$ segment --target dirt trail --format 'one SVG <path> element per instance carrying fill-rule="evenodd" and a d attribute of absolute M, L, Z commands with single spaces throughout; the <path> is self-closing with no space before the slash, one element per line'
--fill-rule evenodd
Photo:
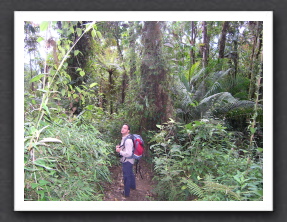
<path fill-rule="evenodd" d="M 153 188 L 154 182 L 152 181 L 153 175 L 153 173 L 151 165 L 143 158 L 142 158 L 139 163 L 138 168 L 141 167 L 140 171 L 143 178 L 142 180 L 138 169 L 137 174 L 135 174 L 136 178 L 136 190 L 131 190 L 130 195 L 130 197 L 125 197 L 121 194 L 124 188 L 122 170 L 121 165 L 118 165 L 111 168 L 112 180 L 112 184 L 108 184 L 106 188 L 105 189 L 105 196 L 104 200 L 107 201 L 153 201 L 155 196 L 153 192 Z M 135 164 L 134 166 L 134 173 L 135 171 Z"/>

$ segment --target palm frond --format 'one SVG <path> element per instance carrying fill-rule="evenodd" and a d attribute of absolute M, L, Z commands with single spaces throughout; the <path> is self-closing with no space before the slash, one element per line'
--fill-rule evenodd
<path fill-rule="evenodd" d="M 186 79 L 192 80 L 191 79 L 193 75 L 194 77 L 194 75 L 199 68 L 201 63 L 199 60 L 198 62 L 197 62 L 191 66 L 191 67 L 188 71 L 187 76 L 186 74 Z M 189 83 L 190 85 L 190 82 Z"/>
<path fill-rule="evenodd" d="M 199 105 L 210 104 L 209 106 L 216 103 L 222 103 L 220 102 L 229 103 L 234 103 L 238 100 L 236 99 L 228 92 L 220 92 L 222 93 L 218 93 L 203 99 L 199 104 Z M 223 104 L 217 104 L 221 106 Z"/>
<path fill-rule="evenodd" d="M 198 73 L 197 73 L 192 77 L 190 81 L 190 85 L 193 85 L 197 82 L 202 82 L 201 78 L 203 78 L 204 73 L 205 75 L 205 70 L 207 69 L 203 68 L 201 70 L 200 69 Z"/>
<path fill-rule="evenodd" d="M 200 102 L 198 107 L 197 107 L 202 115 L 204 115 L 208 112 L 216 115 L 225 114 L 231 111 L 240 110 L 244 110 L 249 111 L 247 110 L 252 110 L 255 104 L 253 101 L 243 100 L 239 100 L 235 98 L 228 92 L 221 92 L 205 98 Z M 262 108 L 262 105 L 258 104 L 259 108 Z"/>
<path fill-rule="evenodd" d="M 208 113 L 211 113 L 218 109 L 219 109 L 227 104 L 231 104 L 237 102 L 237 100 L 228 92 L 221 92 L 205 98 L 204 99 L 200 101 L 199 105 L 196 107 L 203 117 L 204 116 Z"/>
<path fill-rule="evenodd" d="M 218 81 L 224 77 L 229 74 L 229 72 L 233 69 L 231 68 L 228 69 L 224 71 L 222 71 L 216 72 L 211 75 L 212 77 L 212 81 Z"/>
<path fill-rule="evenodd" d="M 184 90 L 188 91 L 189 93 L 191 90 L 191 88 L 187 78 L 184 74 L 180 74 L 182 75 L 179 75 L 180 83 L 184 85 Z"/>
<path fill-rule="evenodd" d="M 239 110 L 239 109 L 244 110 L 253 109 L 255 104 L 253 101 L 243 100 L 238 100 L 232 103 L 227 103 L 225 106 L 219 107 L 218 108 L 215 113 L 222 114 L 232 111 Z M 258 104 L 259 109 L 262 108 L 262 105 L 260 104 Z"/>
<path fill-rule="evenodd" d="M 188 105 L 192 103 L 192 94 L 190 88 L 189 88 L 187 80 L 184 75 L 182 77 L 177 80 L 173 87 L 173 90 L 174 94 L 178 95 L 178 98 L 183 107 L 187 107 Z"/>
<path fill-rule="evenodd" d="M 211 95 L 218 93 L 219 93 L 219 92 L 222 88 L 221 84 L 219 82 L 215 82 L 212 86 L 210 90 L 205 94 L 204 98 L 206 98 Z"/>

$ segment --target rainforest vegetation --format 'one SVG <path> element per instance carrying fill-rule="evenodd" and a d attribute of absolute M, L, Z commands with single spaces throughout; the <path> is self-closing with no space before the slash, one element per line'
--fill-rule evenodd
<path fill-rule="evenodd" d="M 259 21 L 137 21 L 122 22 L 117 21 L 46 21 L 38 23 L 27 20 L 24 24 L 24 49 L 25 53 L 24 80 L 25 89 L 24 124 L 24 182 L 25 200 L 42 201 L 104 201 L 106 187 L 113 183 L 110 168 L 120 163 L 114 149 L 121 139 L 120 130 L 122 124 L 127 123 L 131 126 L 131 133 L 141 134 L 145 142 L 145 154 L 143 158 L 153 168 L 153 200 L 210 201 L 254 201 L 263 200 L 263 59 L 263 23 Z"/>

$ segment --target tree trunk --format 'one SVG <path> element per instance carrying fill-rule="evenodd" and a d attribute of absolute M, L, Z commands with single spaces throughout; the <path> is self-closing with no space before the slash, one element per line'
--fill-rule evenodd
<path fill-rule="evenodd" d="M 202 48 L 202 55 L 203 53 L 202 64 L 205 69 L 206 68 L 208 63 L 208 45 L 207 28 L 207 22 L 205 21 L 203 21 L 202 24 L 203 39 Z"/>
<path fill-rule="evenodd" d="M 114 83 L 112 75 L 113 75 L 113 70 L 109 70 L 108 73 L 109 71 L 109 94 L 110 110 L 110 114 L 113 114 L 114 110 L 113 103 L 114 97 L 113 99 L 114 95 Z"/>
<path fill-rule="evenodd" d="M 190 42 L 191 46 L 190 55 L 190 61 L 189 74 L 188 81 L 190 84 L 191 76 L 191 69 L 192 67 L 195 63 L 195 54 L 194 49 L 196 38 L 196 27 L 194 23 L 194 21 L 192 21 L 191 24 L 191 38 Z"/>
<path fill-rule="evenodd" d="M 225 58 L 224 57 L 224 55 L 226 40 L 226 36 L 229 24 L 229 22 L 225 21 L 222 26 L 221 36 L 219 42 L 219 54 L 218 58 L 221 59 Z"/>
<path fill-rule="evenodd" d="M 167 92 L 167 73 L 164 60 L 162 57 L 162 26 L 165 24 L 162 22 L 148 21 L 144 23 L 142 40 L 144 49 L 143 54 L 143 58 L 141 66 L 141 73 L 143 89 L 141 96 L 143 99 L 143 103 L 145 108 L 145 112 L 142 123 L 146 129 L 156 129 L 156 125 L 166 121 L 169 115 L 169 98 Z"/>
<path fill-rule="evenodd" d="M 236 37 L 233 42 L 233 50 L 234 52 L 232 57 L 234 66 L 234 72 L 233 79 L 235 80 L 237 78 L 238 62 L 238 40 Z"/>
<path fill-rule="evenodd" d="M 190 42 L 191 46 L 190 55 L 190 59 L 191 67 L 194 63 L 195 65 L 195 55 L 193 47 L 194 47 L 196 39 L 196 28 L 193 20 L 191 23 L 191 40 Z"/>
<path fill-rule="evenodd" d="M 124 65 L 123 65 L 124 73 L 123 71 L 122 78 L 122 86 L 121 99 L 121 103 L 123 104 L 125 100 L 126 89 L 127 87 L 128 81 L 126 69 Z M 121 48 L 120 47 L 119 40 L 117 37 L 116 42 L 117 40 L 117 45 L 118 49 L 121 59 L 122 63 L 124 64 L 124 60 Z"/>
<path fill-rule="evenodd" d="M 131 79 L 134 75 L 136 71 L 136 54 L 135 43 L 137 35 L 134 32 L 135 28 L 136 30 L 136 26 L 135 22 L 129 22 L 130 28 L 129 33 L 130 39 L 129 43 L 130 51 L 130 77 Z M 134 28 L 133 26 L 134 23 Z"/>

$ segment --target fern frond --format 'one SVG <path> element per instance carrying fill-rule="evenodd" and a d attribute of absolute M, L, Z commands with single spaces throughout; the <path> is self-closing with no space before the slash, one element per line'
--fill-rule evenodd
<path fill-rule="evenodd" d="M 205 183 L 203 190 L 204 188 L 205 192 L 212 192 L 210 193 L 218 192 L 222 193 L 226 195 L 227 195 L 234 200 L 241 200 L 240 196 L 236 193 L 232 191 L 234 188 L 235 187 L 225 185 L 210 181 L 204 181 L 204 185 Z"/>
<path fill-rule="evenodd" d="M 195 195 L 199 197 L 199 198 L 203 198 L 204 197 L 204 193 L 202 189 L 196 184 L 189 180 L 187 182 L 187 186 L 189 190 L 189 192 L 193 195 Z"/>

